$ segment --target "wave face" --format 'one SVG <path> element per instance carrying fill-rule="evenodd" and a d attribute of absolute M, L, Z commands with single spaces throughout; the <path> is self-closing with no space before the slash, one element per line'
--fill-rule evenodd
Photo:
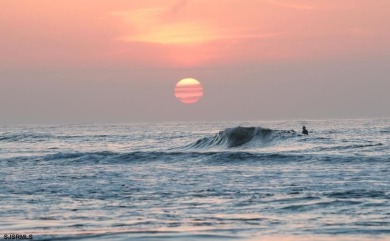
<path fill-rule="evenodd" d="M 219 146 L 230 148 L 242 147 L 247 146 L 254 146 L 258 147 L 275 144 L 279 142 L 299 136 L 301 136 L 294 131 L 282 130 L 275 130 L 259 127 L 240 127 L 229 128 L 219 132 L 219 133 L 212 137 L 206 137 L 198 140 L 187 147 L 194 148 L 203 148 Z"/>

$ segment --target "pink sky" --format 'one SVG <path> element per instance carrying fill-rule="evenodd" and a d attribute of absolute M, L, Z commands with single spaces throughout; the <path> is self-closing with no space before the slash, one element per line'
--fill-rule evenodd
<path fill-rule="evenodd" d="M 84 0 L 39 0 L 35 1 L 23 0 L 4 0 L 2 4 L 0 19 L 1 52 L 0 65 L 12 68 L 26 67 L 63 66 L 83 65 L 116 66 L 136 65 L 145 67 L 152 66 L 161 66 L 188 67 L 221 64 L 252 63 L 285 60 L 305 60 L 365 55 L 379 55 L 383 48 L 390 48 L 390 35 L 388 31 L 390 0 L 345 0 L 339 1 L 317 0 L 247 0 L 243 1 L 231 0 L 218 1 L 202 0 L 114 1 L 96 0 L 92 1 Z"/>
<path fill-rule="evenodd" d="M 390 89 L 389 73 L 390 57 L 390 0 L 203 0 L 150 0 L 146 1 L 120 0 L 2 0 L 0 11 L 0 111 L 4 119 L 12 122 L 22 120 L 56 120 L 60 121 L 99 120 L 110 116 L 112 120 L 146 120 L 207 119 L 309 118 L 390 116 L 388 88 Z M 197 78 L 204 86 L 205 94 L 201 101 L 189 109 L 178 102 L 172 94 L 176 83 L 182 78 Z"/>

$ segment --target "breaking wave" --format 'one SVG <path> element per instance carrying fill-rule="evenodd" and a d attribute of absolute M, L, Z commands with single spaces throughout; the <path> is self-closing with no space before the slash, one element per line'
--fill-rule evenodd
<path fill-rule="evenodd" d="M 219 133 L 212 137 L 207 137 L 200 139 L 184 148 L 203 148 L 214 147 L 219 146 L 228 148 L 232 148 L 248 146 L 253 146 L 260 147 L 279 143 L 279 142 L 283 141 L 297 137 L 302 135 L 297 133 L 293 130 L 275 130 L 259 127 L 240 127 L 229 128 L 219 132 Z"/>

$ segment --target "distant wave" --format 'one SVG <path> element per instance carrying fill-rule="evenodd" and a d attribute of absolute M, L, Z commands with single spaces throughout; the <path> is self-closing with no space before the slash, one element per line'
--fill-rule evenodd
<path fill-rule="evenodd" d="M 381 143 L 375 143 L 371 144 L 363 144 L 345 145 L 325 147 L 317 147 L 312 150 L 315 151 L 320 152 L 325 151 L 340 151 L 347 150 L 352 149 L 350 150 L 357 149 L 363 149 L 375 147 L 378 147 L 385 146 Z"/>
<path fill-rule="evenodd" d="M 29 133 L 25 132 L 27 133 L 15 133 L 9 134 L 11 133 L 5 133 L 1 135 L 0 136 L 0 141 L 9 142 L 15 142 L 34 141 L 47 140 L 54 137 L 52 136 L 54 135 L 43 133 Z"/>
<path fill-rule="evenodd" d="M 117 137 L 119 136 L 105 135 L 54 135 L 46 133 L 38 133 L 27 132 L 23 133 L 4 133 L 0 135 L 0 142 L 32 142 L 49 141 L 52 139 L 66 140 L 69 139 L 82 139 L 103 138 L 112 138 Z"/>
<path fill-rule="evenodd" d="M 245 145 L 254 145 L 258 147 L 264 146 L 272 144 L 299 136 L 299 134 L 292 130 L 275 130 L 259 127 L 240 127 L 229 128 L 219 132 L 219 133 L 212 137 L 206 137 L 199 140 L 185 147 L 188 148 L 204 148 L 217 146 L 221 146 L 229 148 L 241 147 Z"/>

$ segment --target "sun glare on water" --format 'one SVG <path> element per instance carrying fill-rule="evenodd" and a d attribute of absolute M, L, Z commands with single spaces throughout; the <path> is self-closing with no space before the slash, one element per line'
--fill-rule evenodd
<path fill-rule="evenodd" d="M 195 79 L 191 78 L 186 78 L 181 80 L 176 84 L 175 89 L 175 97 L 180 101 L 185 104 L 193 104 L 199 101 L 203 96 L 203 88 L 200 82 Z"/>

